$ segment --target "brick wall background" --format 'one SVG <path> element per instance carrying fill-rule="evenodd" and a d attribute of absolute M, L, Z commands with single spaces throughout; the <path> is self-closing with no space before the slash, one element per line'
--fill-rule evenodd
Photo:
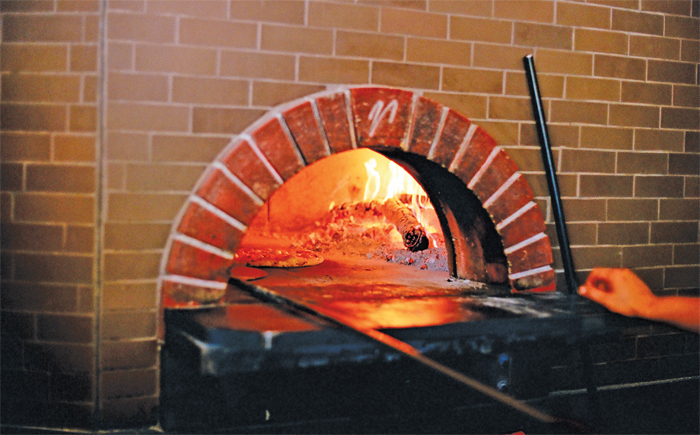
<path fill-rule="evenodd" d="M 489 132 L 518 164 L 530 183 L 550 223 L 551 213 L 521 58 L 534 52 L 558 168 L 575 263 L 582 276 L 595 265 L 632 267 L 660 294 L 698 294 L 700 202 L 699 2 L 688 0 L 491 1 L 407 0 L 307 1 L 3 0 L 2 9 L 2 147 L 2 424 L 108 428 L 155 424 L 158 400 L 157 317 L 156 279 L 172 222 L 205 167 L 237 134 L 276 105 L 338 85 L 372 84 L 410 88 L 461 112 Z M 690 345 L 668 327 L 637 332 L 613 351 L 600 351 L 601 368 L 615 358 L 653 361 L 670 354 L 688 359 Z M 555 227 L 549 226 L 550 239 L 556 244 Z"/>
<path fill-rule="evenodd" d="M 98 63 L 100 17 L 98 2 L 25 2 L 5 1 L 0 3 L 2 10 L 2 39 L 0 63 L 2 71 L 1 144 L 2 276 L 2 349 L 2 423 L 89 426 L 93 417 L 97 366 L 96 329 L 97 273 L 99 269 L 97 213 L 99 181 L 99 142 L 97 133 L 99 80 Z"/>

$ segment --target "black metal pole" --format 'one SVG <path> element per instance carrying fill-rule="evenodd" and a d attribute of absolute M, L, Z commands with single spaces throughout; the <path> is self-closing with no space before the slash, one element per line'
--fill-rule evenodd
<path fill-rule="evenodd" d="M 537 128 L 552 205 L 553 215 L 557 232 L 567 288 L 570 295 L 577 294 L 578 285 L 573 262 L 557 180 L 554 161 L 551 149 L 550 141 L 535 68 L 533 55 L 528 55 L 523 58 Z M 583 341 L 580 346 L 584 378 L 588 394 L 588 403 L 590 415 L 595 415 L 600 408 L 599 398 L 593 372 L 593 366 L 590 356 L 589 344 Z M 572 306 L 575 301 L 572 297 Z"/>
<path fill-rule="evenodd" d="M 570 294 L 577 294 L 578 283 L 575 272 L 568 235 L 565 223 L 563 208 L 557 180 L 554 161 L 543 107 L 534 62 L 533 55 L 527 55 L 523 59 L 537 130 L 542 152 L 545 172 L 549 188 L 552 205 L 553 217 L 555 222 L 567 288 Z"/>

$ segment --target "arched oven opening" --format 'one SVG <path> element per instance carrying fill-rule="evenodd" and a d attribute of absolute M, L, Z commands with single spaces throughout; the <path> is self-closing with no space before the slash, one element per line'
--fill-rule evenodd
<path fill-rule="evenodd" d="M 461 316 L 457 304 L 437 300 L 426 303 L 426 298 L 453 297 L 469 293 L 510 294 L 507 262 L 499 235 L 480 201 L 457 177 L 423 157 L 400 151 L 359 149 L 330 156 L 311 164 L 285 182 L 262 206 L 250 223 L 236 250 L 229 273 L 238 279 L 255 280 L 267 288 L 327 307 L 335 307 L 345 312 L 359 310 L 370 318 L 373 326 L 386 327 L 432 326 Z M 233 286 L 229 284 L 221 300 L 186 292 L 166 294 L 166 304 L 172 306 L 194 306 L 192 299 L 201 304 L 223 304 L 247 299 Z M 419 234 L 416 241 L 407 240 L 414 233 Z M 420 313 L 415 307 L 419 298 L 421 307 Z"/>
<path fill-rule="evenodd" d="M 304 281 L 314 277 L 332 275 L 335 283 L 343 276 L 344 289 L 354 286 L 365 295 L 367 286 L 381 281 L 385 286 L 399 280 L 404 285 L 403 298 L 418 293 L 425 295 L 426 280 L 433 280 L 433 287 L 448 285 L 448 281 L 463 280 L 460 289 L 484 289 L 488 283 L 491 292 L 511 292 L 508 286 L 507 261 L 499 235 L 479 200 L 460 180 L 441 167 L 420 156 L 393 150 L 360 149 L 329 156 L 309 166 L 288 180 L 265 203 L 250 224 L 236 251 L 231 273 L 246 276 L 257 271 L 245 270 L 241 266 L 261 267 L 280 285 L 305 286 Z M 361 262 L 363 273 L 356 273 Z M 371 270 L 373 279 L 367 278 Z"/>

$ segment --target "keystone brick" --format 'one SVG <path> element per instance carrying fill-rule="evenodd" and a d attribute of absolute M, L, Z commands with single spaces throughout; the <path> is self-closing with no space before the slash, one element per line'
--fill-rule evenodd
<path fill-rule="evenodd" d="M 356 88 L 351 91 L 351 102 L 353 110 L 353 116 L 358 146 L 365 147 L 394 147 L 399 148 L 406 135 L 408 124 L 410 118 L 413 92 L 390 88 Z"/>

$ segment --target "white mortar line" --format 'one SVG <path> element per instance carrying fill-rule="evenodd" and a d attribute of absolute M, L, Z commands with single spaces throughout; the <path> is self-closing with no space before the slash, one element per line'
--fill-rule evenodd
<path fill-rule="evenodd" d="M 165 275 L 162 280 L 176 283 L 183 284 L 200 287 L 210 288 L 215 289 L 222 290 L 226 289 L 228 284 L 225 282 L 207 280 L 179 275 Z"/>
<path fill-rule="evenodd" d="M 209 211 L 213 214 L 225 221 L 230 226 L 235 228 L 243 232 L 247 230 L 247 226 L 210 203 L 200 197 L 196 195 L 191 195 L 189 199 L 193 202 L 199 205 Z"/>
<path fill-rule="evenodd" d="M 519 172 L 516 172 L 498 188 L 483 204 L 484 208 L 486 208 L 493 204 L 511 185 L 515 183 L 516 180 L 522 176 Z"/>
<path fill-rule="evenodd" d="M 529 201 L 526 205 L 522 207 L 517 211 L 502 221 L 496 226 L 496 230 L 499 231 L 517 219 L 528 211 L 536 205 L 534 201 Z"/>
<path fill-rule="evenodd" d="M 527 271 L 516 273 L 510 275 L 508 276 L 512 279 L 517 279 L 533 275 L 544 272 L 547 272 L 553 270 L 548 264 L 547 266 L 544 266 L 533 269 Z"/>
<path fill-rule="evenodd" d="M 450 172 L 454 172 L 461 163 L 463 158 L 467 151 L 467 149 L 478 127 L 476 124 L 472 123 L 469 127 L 467 132 L 454 157 L 448 169 Z"/>
<path fill-rule="evenodd" d="M 469 182 L 467 186 L 468 188 L 473 190 L 474 185 L 478 182 L 488 168 L 491 163 L 495 158 L 497 154 L 502 150 L 496 145 L 484 163 Z"/>
<path fill-rule="evenodd" d="M 97 56 L 96 122 L 95 137 L 95 191 L 93 257 L 92 263 L 93 267 L 92 282 L 94 289 L 94 294 L 92 305 L 94 315 L 92 325 L 94 348 L 92 365 L 93 371 L 98 381 L 94 383 L 93 407 L 94 411 L 94 421 L 102 421 L 102 413 L 103 389 L 99 380 L 103 371 L 102 356 L 103 308 L 105 256 L 104 254 L 105 226 L 107 219 L 107 200 L 109 196 L 105 176 L 107 172 L 107 100 L 108 75 L 107 70 L 107 7 L 106 2 L 100 1 L 98 5 L 99 20 L 98 25 Z M 14 213 L 15 199 L 13 194 L 9 210 Z M 135 48 L 132 52 L 132 65 L 135 65 Z M 52 163 L 55 151 L 55 146 L 51 146 Z M 0 17 L 0 30 L 2 30 L 2 21 Z"/>
<path fill-rule="evenodd" d="M 240 137 L 248 142 L 251 148 L 261 161 L 268 170 L 268 171 L 273 177 L 280 185 L 284 183 L 284 181 L 280 175 L 275 169 L 262 152 L 254 138 L 247 133 L 245 133 L 240 135 Z"/>
<path fill-rule="evenodd" d="M 288 140 L 292 145 L 295 152 L 298 160 L 302 167 L 308 166 L 306 160 L 304 157 L 302 152 L 299 147 L 284 118 L 281 113 L 276 113 L 275 116 L 277 119 Z"/>
<path fill-rule="evenodd" d="M 225 176 L 235 184 L 242 190 L 258 205 L 261 205 L 265 202 L 260 198 L 249 188 L 234 175 L 222 162 L 216 161 L 211 166 L 217 169 L 222 172 Z"/>
<path fill-rule="evenodd" d="M 449 111 L 449 108 L 443 106 L 441 117 L 438 124 L 437 130 L 435 134 L 431 143 L 429 151 L 427 157 L 431 161 L 434 157 L 435 151 L 443 130 L 447 115 Z"/>
<path fill-rule="evenodd" d="M 504 249 L 504 254 L 508 255 L 533 243 L 546 237 L 546 233 L 542 232 L 538 234 L 527 239 L 508 248 Z"/>
<path fill-rule="evenodd" d="M 177 234 L 174 239 L 188 245 L 210 253 L 218 256 L 227 260 L 234 260 L 234 254 L 230 252 L 226 251 L 214 246 L 208 244 L 199 240 L 183 234 Z"/>
<path fill-rule="evenodd" d="M 402 139 L 400 143 L 400 148 L 404 151 L 408 151 L 409 145 L 413 135 L 414 121 L 415 112 L 420 95 L 416 92 L 413 92 L 412 95 L 411 104 L 409 113 L 407 126 Z"/>
<path fill-rule="evenodd" d="M 354 118 L 352 110 L 352 100 L 351 93 L 349 89 L 344 89 L 343 93 L 345 97 L 345 103 L 346 115 L 348 120 L 351 140 L 353 149 L 358 149 L 357 142 L 357 138 L 356 138 Z"/>
<path fill-rule="evenodd" d="M 311 105 L 314 116 L 316 122 L 321 135 L 324 142 L 324 148 L 326 156 L 331 156 L 331 151 L 329 139 L 328 139 L 320 112 L 315 99 L 310 98 L 306 100 L 309 101 Z"/>
<path fill-rule="evenodd" d="M 596 387 L 598 391 L 604 391 L 617 390 L 631 388 L 637 388 L 641 386 L 646 386 L 661 385 L 693 380 L 699 380 L 700 376 L 686 376 L 675 378 L 650 381 L 636 382 L 617 384 L 603 385 L 599 385 Z M 581 389 L 551 391 L 548 395 L 550 397 L 578 394 L 587 393 L 588 389 L 583 388 Z"/>

